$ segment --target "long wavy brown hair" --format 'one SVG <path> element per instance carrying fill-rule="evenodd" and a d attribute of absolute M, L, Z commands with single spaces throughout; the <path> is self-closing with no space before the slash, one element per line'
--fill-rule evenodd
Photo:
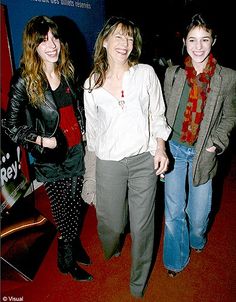
<path fill-rule="evenodd" d="M 27 93 L 29 97 L 29 101 L 33 106 L 37 107 L 45 101 L 44 92 L 46 86 L 47 88 L 48 82 L 46 76 L 43 70 L 43 61 L 38 54 L 37 49 L 38 45 L 43 41 L 47 35 L 50 29 L 53 35 L 53 36 L 60 39 L 61 50 L 60 52 L 58 61 L 55 66 L 55 70 L 60 78 L 62 74 L 67 78 L 73 78 L 74 74 L 74 68 L 69 58 L 69 54 L 68 47 L 67 43 L 63 43 L 60 38 L 59 34 L 59 30 L 57 24 L 53 20 L 46 16 L 35 16 L 28 22 L 24 30 L 23 35 L 23 51 L 21 59 L 20 64 L 22 75 L 26 83 L 26 87 Z"/>
<path fill-rule="evenodd" d="M 106 22 L 103 28 L 100 32 L 96 40 L 94 48 L 93 65 L 92 71 L 89 76 L 89 88 L 88 88 L 90 92 L 95 88 L 101 87 L 105 81 L 106 73 L 109 67 L 108 62 L 106 49 L 103 45 L 105 39 L 111 34 L 115 31 L 119 24 L 121 24 L 123 33 L 126 33 L 134 39 L 133 45 L 133 49 L 128 58 L 128 63 L 130 67 L 138 64 L 141 53 L 142 43 L 142 39 L 139 28 L 131 21 L 121 17 L 117 17 L 113 16 Z M 92 78 L 94 76 L 95 82 L 92 86 Z"/>

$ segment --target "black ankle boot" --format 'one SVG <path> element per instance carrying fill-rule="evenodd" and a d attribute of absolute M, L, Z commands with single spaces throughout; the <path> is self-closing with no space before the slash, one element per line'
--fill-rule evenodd
<path fill-rule="evenodd" d="M 89 281 L 93 280 L 93 277 L 78 265 L 75 260 L 73 254 L 73 246 L 71 243 L 65 242 L 61 239 L 58 239 L 58 267 L 61 273 L 67 274 L 70 273 L 73 278 L 74 279 L 78 281 Z"/>
<path fill-rule="evenodd" d="M 87 265 L 93 264 L 92 263 L 90 257 L 88 255 L 82 245 L 80 238 L 77 238 L 77 239 L 73 241 L 74 254 L 75 260 L 82 264 Z"/>

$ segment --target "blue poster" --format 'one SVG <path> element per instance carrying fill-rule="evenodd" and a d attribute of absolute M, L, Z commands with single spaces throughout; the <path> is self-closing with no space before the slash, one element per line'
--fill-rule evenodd
<path fill-rule="evenodd" d="M 8 17 L 13 54 L 13 62 L 15 67 L 18 68 L 22 49 L 22 36 L 23 30 L 26 24 L 33 16 L 40 15 L 46 15 L 49 17 L 55 17 L 64 30 L 65 39 L 69 40 L 71 52 L 76 65 L 80 66 L 80 62 L 84 64 L 91 62 L 91 57 L 96 37 L 104 22 L 104 0 L 19 0 L 2 0 L 1 3 L 6 6 Z"/>

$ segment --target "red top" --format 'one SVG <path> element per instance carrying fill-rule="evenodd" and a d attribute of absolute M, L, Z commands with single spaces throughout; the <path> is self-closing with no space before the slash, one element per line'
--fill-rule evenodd
<path fill-rule="evenodd" d="M 74 145 L 80 144 L 82 136 L 80 127 L 78 123 L 77 119 L 75 115 L 74 110 L 72 105 L 69 105 L 65 107 L 59 108 L 60 116 L 60 121 L 59 125 L 65 136 L 67 140 L 68 146 L 69 147 L 76 146 Z"/>

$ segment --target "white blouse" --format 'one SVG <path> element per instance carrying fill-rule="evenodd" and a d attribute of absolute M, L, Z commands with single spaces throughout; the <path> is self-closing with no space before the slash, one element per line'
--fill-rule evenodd
<path fill-rule="evenodd" d="M 86 134 L 88 150 L 93 151 L 99 159 L 106 160 L 114 160 L 116 161 L 145 152 L 150 152 L 154 155 L 156 148 L 156 139 L 161 138 L 167 140 L 171 130 L 166 121 L 165 115 L 165 107 L 160 82 L 154 70 L 150 65 L 144 64 L 138 64 L 126 71 L 123 78 L 122 88 L 124 95 L 124 104 L 123 108 L 119 104 L 119 100 L 102 87 L 88 91 L 88 78 L 85 82 L 84 99 L 86 122 Z"/>

